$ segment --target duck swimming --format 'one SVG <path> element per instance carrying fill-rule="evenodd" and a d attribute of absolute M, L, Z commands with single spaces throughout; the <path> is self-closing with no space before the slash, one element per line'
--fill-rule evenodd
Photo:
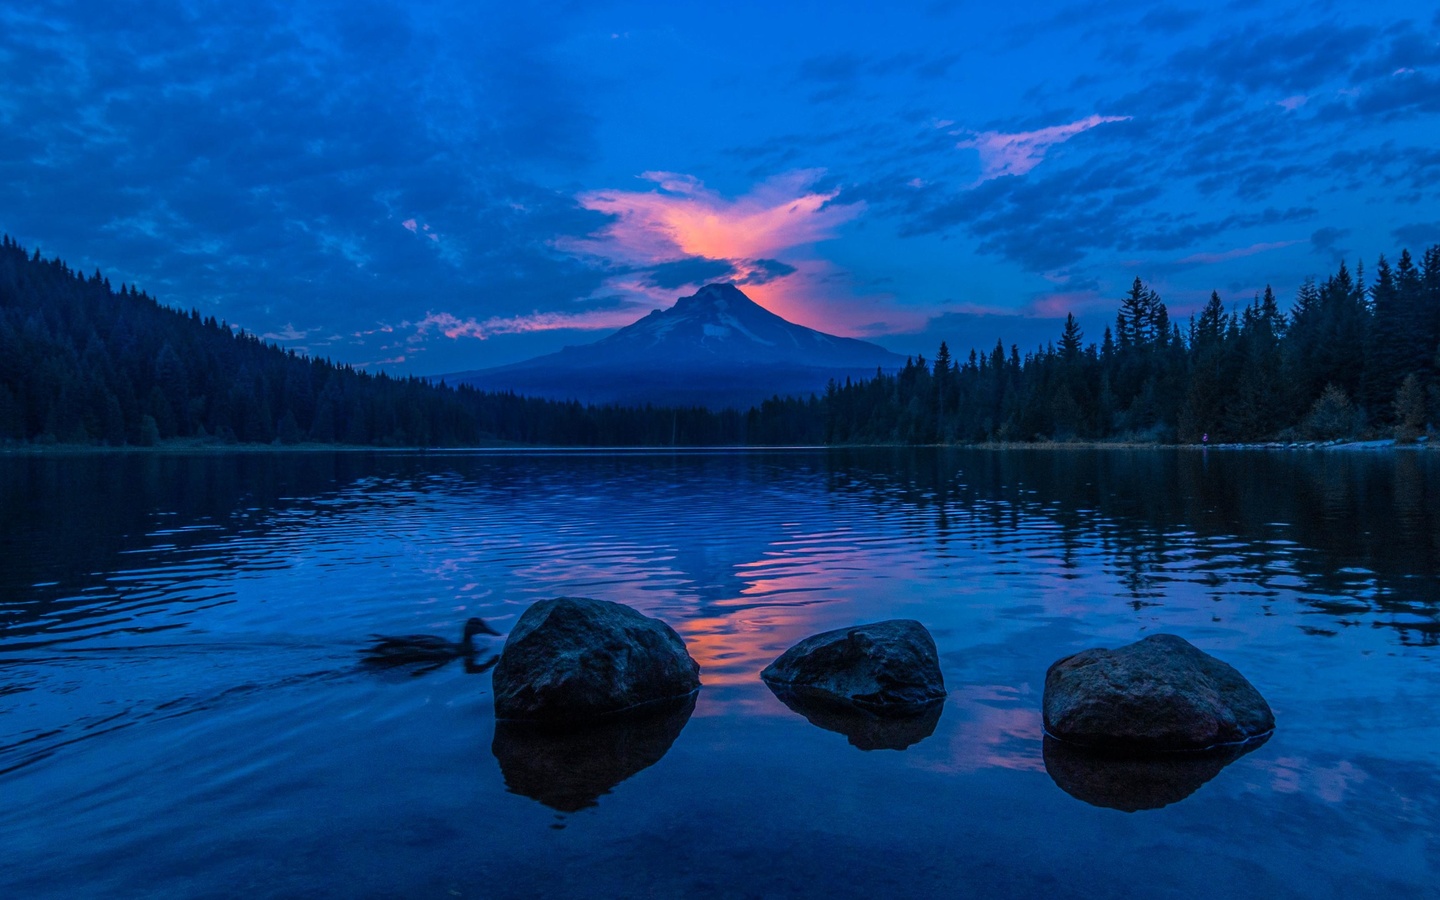
<path fill-rule="evenodd" d="M 416 664 L 427 664 L 433 667 L 457 658 L 462 658 L 472 663 L 475 655 L 474 638 L 477 634 L 500 636 L 480 617 L 472 617 L 467 621 L 460 642 L 454 642 L 439 636 L 422 634 L 394 636 L 372 635 L 376 642 L 365 651 L 364 662 L 374 665 L 389 666 Z"/>

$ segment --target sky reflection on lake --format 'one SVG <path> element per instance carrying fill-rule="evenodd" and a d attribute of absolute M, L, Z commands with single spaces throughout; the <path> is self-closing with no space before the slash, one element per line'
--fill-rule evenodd
<path fill-rule="evenodd" d="M 738 453 L 120 455 L 0 459 L 0 781 L 11 800 L 0 813 L 0 891 L 9 896 L 178 895 L 410 894 L 923 895 L 964 883 L 972 892 L 1020 896 L 1349 896 L 1428 891 L 1440 861 L 1436 640 L 1440 590 L 1440 455 L 1152 451 L 839 450 Z M 427 632 L 453 637 L 471 614 L 506 632 L 529 602 L 561 594 L 619 600 L 672 623 L 703 667 L 696 707 L 655 739 L 538 751 L 495 730 L 488 677 L 453 665 L 420 677 L 381 677 L 357 665 L 368 634 Z M 1271 741 L 1190 779 L 1189 792 L 1116 795 L 1112 773 L 1048 766 L 1038 711 L 1046 666 L 1086 646 L 1115 646 L 1160 630 L 1178 633 L 1236 666 L 1267 695 L 1280 725 Z M 810 722 L 768 692 L 757 673 L 790 645 L 815 632 L 883 618 L 917 618 L 934 633 L 950 695 L 930 733 L 886 738 Z M 1174 783 L 1152 769 L 1123 783 Z"/>

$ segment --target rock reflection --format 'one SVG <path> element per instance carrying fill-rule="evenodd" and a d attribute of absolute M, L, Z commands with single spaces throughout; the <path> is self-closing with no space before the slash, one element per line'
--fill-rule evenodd
<path fill-rule="evenodd" d="M 623 719 L 570 730 L 559 730 L 512 722 L 497 722 L 492 748 L 509 792 L 526 796 L 558 811 L 570 813 L 597 805 L 599 798 L 627 779 L 656 763 L 666 754 L 687 723 L 695 707 L 696 696 L 692 694 L 664 710 L 638 719 Z"/>
<path fill-rule="evenodd" d="M 788 708 L 819 728 L 844 735 L 852 745 L 863 751 L 884 750 L 903 750 L 931 736 L 936 728 L 944 707 L 944 700 L 937 700 L 911 715 L 892 717 L 880 716 L 860 708 L 819 697 L 814 697 L 775 685 L 768 685 L 776 697 Z"/>
<path fill-rule="evenodd" d="M 1091 805 L 1129 812 L 1160 808 L 1184 800 L 1216 776 L 1229 764 L 1257 749 L 1269 739 L 1268 734 L 1244 743 L 1197 753 L 1134 757 L 1109 754 L 1076 748 L 1046 735 L 1042 746 L 1046 770 L 1056 785 L 1070 795 Z"/>

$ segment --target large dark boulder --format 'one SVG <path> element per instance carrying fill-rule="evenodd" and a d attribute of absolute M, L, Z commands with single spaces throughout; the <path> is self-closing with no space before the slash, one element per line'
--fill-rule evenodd
<path fill-rule="evenodd" d="M 836 630 L 811 636 L 792 647 L 760 673 L 763 680 L 784 699 L 806 703 L 843 703 L 877 715 L 910 716 L 943 699 L 946 695 L 934 640 L 924 626 L 914 620 L 891 620 Z"/>
<path fill-rule="evenodd" d="M 1123 752 L 1158 753 L 1201 750 L 1246 741 L 1272 732 L 1275 717 L 1263 697 L 1236 669 L 1174 635 L 1158 634 L 1113 650 L 1090 649 L 1057 661 L 1047 670 L 1043 703 L 1044 730 L 1051 736 L 1074 746 Z"/>
<path fill-rule="evenodd" d="M 665 623 L 621 604 L 585 598 L 563 597 L 537 602 L 526 610 L 509 633 L 493 675 L 496 718 L 559 725 L 577 724 L 615 715 L 644 712 L 649 706 L 689 695 L 699 688 L 698 664 L 690 657 L 680 636 Z"/>

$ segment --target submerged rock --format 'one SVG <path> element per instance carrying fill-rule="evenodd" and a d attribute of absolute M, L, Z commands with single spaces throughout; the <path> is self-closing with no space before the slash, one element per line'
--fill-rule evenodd
<path fill-rule="evenodd" d="M 1174 635 L 1158 634 L 1113 650 L 1090 649 L 1057 661 L 1047 671 L 1043 701 L 1044 729 L 1050 736 L 1076 746 L 1116 751 L 1159 753 L 1200 750 L 1246 741 L 1273 731 L 1274 715 L 1260 693 L 1234 668 Z"/>
<path fill-rule="evenodd" d="M 769 684 L 771 689 L 782 703 L 817 727 L 844 735 L 851 745 L 863 751 L 884 750 L 903 750 L 931 736 L 934 732 L 944 708 L 944 702 L 932 701 L 909 716 L 879 715 L 848 703 L 809 700 L 779 684 Z"/>
<path fill-rule="evenodd" d="M 562 597 L 536 602 L 522 614 L 507 638 L 494 671 L 494 693 L 497 718 L 562 725 L 580 723 L 618 714 L 644 712 L 648 705 L 684 697 L 699 689 L 698 664 L 690 657 L 680 636 L 665 623 L 621 604 L 585 598 Z"/>
<path fill-rule="evenodd" d="M 793 646 L 760 673 L 763 680 L 779 694 L 781 688 L 793 698 L 807 704 L 843 703 L 877 715 L 910 716 L 945 698 L 946 694 L 934 640 L 924 626 L 914 620 L 891 620 L 816 634 Z"/>
<path fill-rule="evenodd" d="M 492 748 L 509 792 L 529 797 L 558 811 L 570 813 L 596 805 L 599 798 L 627 779 L 661 760 L 687 723 L 696 703 L 694 694 L 657 705 L 649 716 L 602 722 L 583 727 L 560 730 L 524 723 L 497 721 Z"/>
<path fill-rule="evenodd" d="M 1092 805 L 1129 812 L 1160 808 L 1183 800 L 1219 774 L 1226 766 L 1263 745 L 1269 739 L 1267 734 L 1241 744 L 1224 745 L 1211 750 L 1191 753 L 1139 756 L 1114 754 L 1076 747 L 1046 735 L 1043 742 L 1044 765 L 1055 784 L 1070 795 Z"/>

